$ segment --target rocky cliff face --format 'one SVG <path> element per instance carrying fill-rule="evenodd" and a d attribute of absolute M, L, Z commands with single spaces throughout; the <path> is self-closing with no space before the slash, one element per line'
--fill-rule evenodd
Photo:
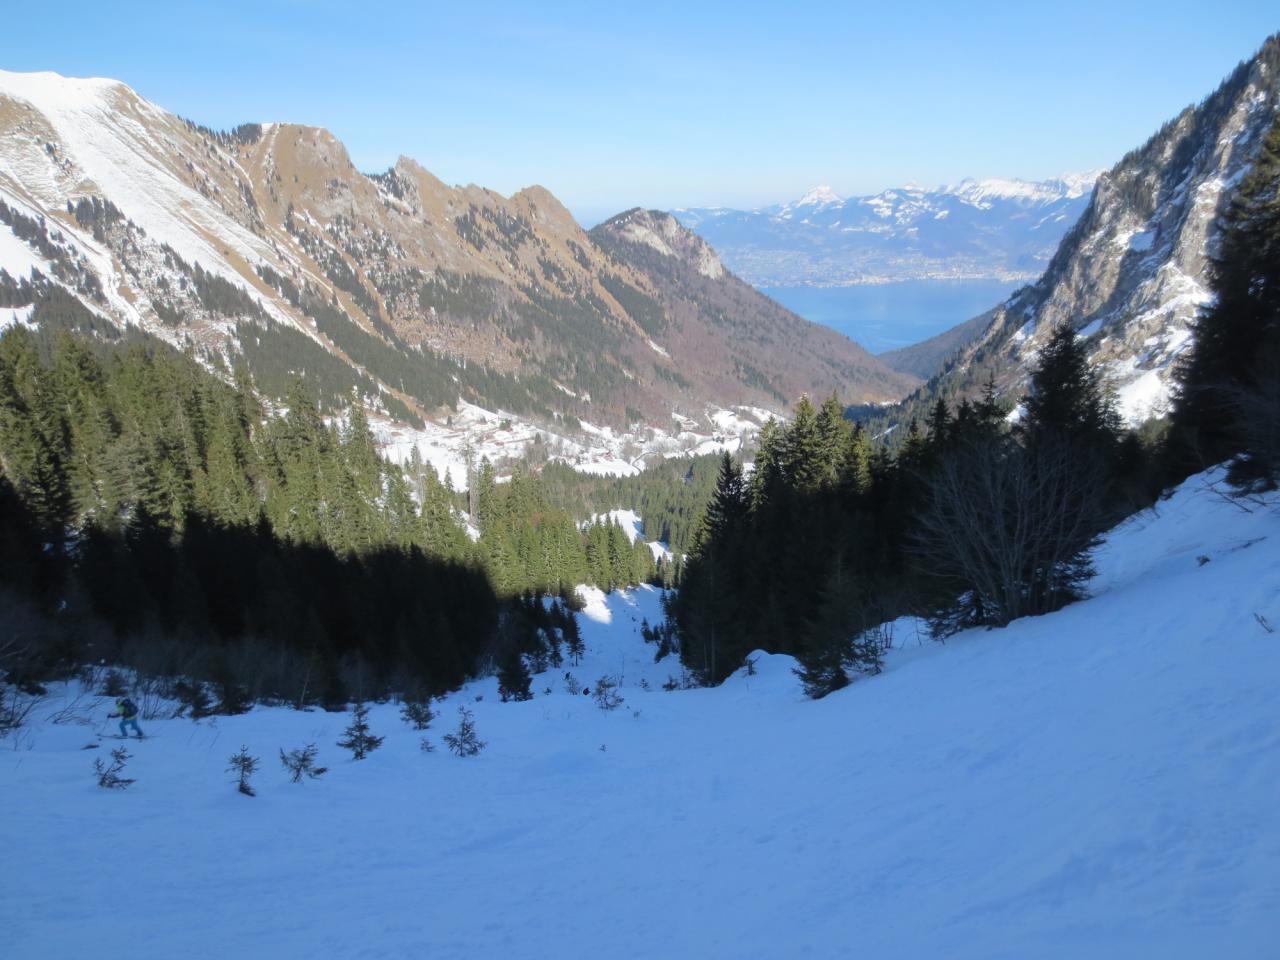
<path fill-rule="evenodd" d="M 331 408 L 342 408 L 355 391 L 385 423 L 447 426 L 468 402 L 551 432 L 579 451 L 601 437 L 671 430 L 673 412 L 715 431 L 710 414 L 737 406 L 783 411 L 801 393 L 836 389 L 851 400 L 891 400 L 915 385 L 840 338 L 787 313 L 731 277 L 707 245 L 672 221 L 632 224 L 635 233 L 604 249 L 543 188 L 531 187 L 508 198 L 475 186 L 448 187 L 409 159 L 376 176 L 356 171 L 343 145 L 325 130 L 288 124 L 247 125 L 228 132 L 210 131 L 163 111 L 117 81 L 68 79 L 51 74 L 0 74 L 0 264 L 12 292 L 37 269 L 37 286 L 9 296 L 9 321 L 25 320 L 36 289 L 69 289 L 106 322 L 141 327 L 223 368 L 245 364 L 267 396 L 280 396 L 291 373 L 303 373 Z M 649 252 L 699 279 L 698 296 L 674 298 L 643 261 Z M 799 351 L 776 376 L 759 344 L 777 323 Z M 613 429 L 582 433 L 579 423 Z M 717 311 L 732 303 L 732 323 Z"/>
<path fill-rule="evenodd" d="M 1207 270 L 1217 242 L 1221 214 L 1235 186 L 1252 165 L 1265 134 L 1280 114 L 1280 39 L 1272 37 L 1253 59 L 1239 66 L 1212 95 L 1167 123 L 1148 141 L 1099 178 L 1087 210 L 1063 242 L 1041 278 L 997 307 L 985 332 L 951 363 L 939 382 L 943 392 L 973 386 L 979 370 L 992 370 L 1004 390 L 1021 391 L 1039 350 L 1057 324 L 1069 323 L 1086 339 L 1094 362 L 1101 366 L 1114 387 L 1121 412 L 1133 424 L 1168 410 L 1173 366 L 1191 342 L 1189 324 L 1209 296 Z"/>

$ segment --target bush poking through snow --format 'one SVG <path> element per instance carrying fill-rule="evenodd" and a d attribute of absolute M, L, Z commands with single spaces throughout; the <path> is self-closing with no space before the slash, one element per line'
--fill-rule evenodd
<path fill-rule="evenodd" d="M 456 733 L 445 734 L 443 738 L 450 751 L 460 757 L 468 757 L 476 755 L 487 745 L 485 741 L 479 740 L 475 731 L 474 714 L 463 706 L 459 706 L 459 727 Z"/>
<path fill-rule="evenodd" d="M 247 747 L 242 745 L 241 750 L 230 758 L 228 771 L 237 775 L 239 792 L 250 797 L 257 795 L 249 781 L 252 774 L 259 769 L 259 759 L 248 754 Z"/>
<path fill-rule="evenodd" d="M 566 672 L 562 681 L 564 689 L 570 696 L 578 696 L 582 691 L 582 687 L 580 683 L 571 672 Z"/>
<path fill-rule="evenodd" d="M 411 699 L 407 698 L 402 705 L 401 718 L 415 730 L 426 730 L 437 715 L 431 709 L 429 697 L 419 699 L 415 697 Z"/>
<path fill-rule="evenodd" d="M 600 709 L 608 711 L 614 710 L 624 702 L 624 698 L 617 692 L 618 681 L 603 675 L 597 682 L 594 692 L 594 698 L 597 705 Z"/>
<path fill-rule="evenodd" d="M 312 743 L 299 750 L 293 750 L 286 754 L 284 750 L 280 748 L 280 757 L 282 764 L 290 774 L 292 783 L 301 783 L 304 776 L 310 779 L 317 779 L 327 771 L 326 767 L 315 767 L 314 762 L 318 752 L 316 745 Z"/>
<path fill-rule="evenodd" d="M 135 778 L 126 778 L 119 776 L 131 756 L 123 746 L 111 750 L 112 762 L 108 765 L 104 764 L 101 758 L 95 759 L 94 770 L 99 786 L 110 789 L 123 789 L 135 782 Z"/>
<path fill-rule="evenodd" d="M 368 722 L 368 709 L 361 700 L 354 707 L 352 720 L 344 732 L 345 736 L 337 745 L 351 751 L 355 760 L 361 760 L 382 744 L 384 738 L 371 734 Z"/>

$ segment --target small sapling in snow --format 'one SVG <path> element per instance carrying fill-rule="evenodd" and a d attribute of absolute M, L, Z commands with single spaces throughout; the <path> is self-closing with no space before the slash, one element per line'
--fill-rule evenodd
<path fill-rule="evenodd" d="M 301 783 L 304 776 L 310 779 L 316 779 L 328 770 L 324 767 L 316 767 L 314 764 L 318 751 L 314 742 L 299 750 L 293 750 L 286 754 L 284 750 L 280 748 L 280 757 L 282 764 L 289 772 L 293 783 Z"/>
<path fill-rule="evenodd" d="M 406 698 L 401 709 L 401 717 L 416 730 L 426 730 L 437 715 L 431 710 L 430 697 L 416 698 Z"/>
<path fill-rule="evenodd" d="M 362 701 L 356 704 L 353 711 L 353 719 L 344 732 L 344 737 L 337 745 L 351 751 L 355 760 L 362 760 L 371 752 L 379 747 L 383 741 L 383 737 L 372 735 L 368 723 L 368 710 Z"/>
<path fill-rule="evenodd" d="M 101 758 L 95 759 L 94 770 L 99 786 L 106 788 L 123 789 L 134 783 L 136 779 L 120 777 L 120 774 L 131 756 L 123 746 L 111 750 L 112 762 L 108 765 L 104 764 Z"/>
<path fill-rule="evenodd" d="M 460 757 L 468 757 L 476 755 L 486 746 L 486 742 L 479 739 L 476 734 L 473 714 L 464 707 L 459 706 L 459 727 L 456 733 L 446 734 L 443 738 L 450 751 Z"/>
<path fill-rule="evenodd" d="M 242 746 L 241 750 L 230 758 L 228 772 L 236 773 L 238 780 L 238 789 L 241 793 L 251 797 L 256 795 L 255 791 L 249 782 L 252 775 L 259 767 L 259 759 L 248 754 L 246 746 Z"/>
<path fill-rule="evenodd" d="M 608 677 L 601 677 L 597 682 L 594 694 L 594 698 L 600 709 L 608 711 L 614 710 L 624 702 L 624 698 L 617 692 L 617 681 Z"/>

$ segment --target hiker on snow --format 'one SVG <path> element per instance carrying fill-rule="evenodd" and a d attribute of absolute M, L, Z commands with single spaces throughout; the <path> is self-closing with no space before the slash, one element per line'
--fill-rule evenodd
<path fill-rule="evenodd" d="M 119 725 L 122 738 L 127 738 L 127 727 L 131 726 L 139 739 L 144 738 L 137 721 L 138 710 L 131 700 L 126 697 L 116 700 L 116 711 L 108 716 L 113 718 L 117 716 L 122 718 Z"/>

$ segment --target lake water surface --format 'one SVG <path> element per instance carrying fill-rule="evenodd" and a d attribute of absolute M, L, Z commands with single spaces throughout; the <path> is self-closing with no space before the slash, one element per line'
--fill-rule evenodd
<path fill-rule="evenodd" d="M 761 287 L 761 291 L 804 318 L 837 330 L 875 354 L 897 349 L 928 339 L 995 306 L 1024 283 L 994 280 L 915 280 L 889 283 L 836 287 Z"/>

